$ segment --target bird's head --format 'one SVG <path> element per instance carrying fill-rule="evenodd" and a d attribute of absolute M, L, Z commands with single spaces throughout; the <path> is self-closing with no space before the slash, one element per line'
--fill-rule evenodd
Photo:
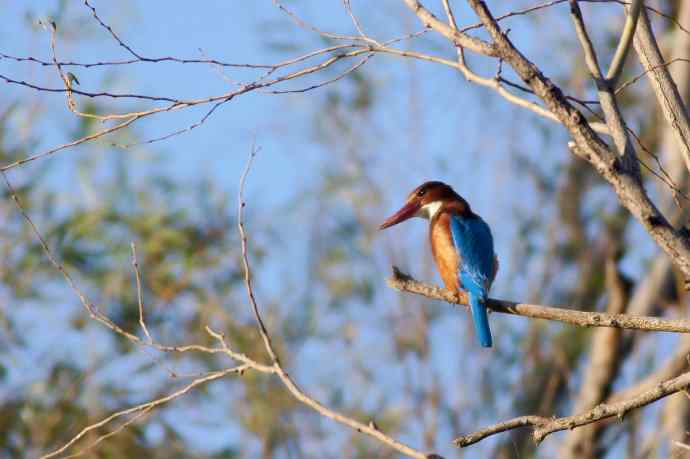
<path fill-rule="evenodd" d="M 446 202 L 453 201 L 464 201 L 450 186 L 442 182 L 436 181 L 430 181 L 424 183 L 416 188 L 409 194 L 403 207 L 387 219 L 380 225 L 379 229 L 382 230 L 402 222 L 413 217 L 418 217 L 430 219 L 443 207 Z"/>

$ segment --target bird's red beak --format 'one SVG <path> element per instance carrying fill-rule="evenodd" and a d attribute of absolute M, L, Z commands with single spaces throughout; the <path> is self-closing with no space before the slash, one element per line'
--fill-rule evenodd
<path fill-rule="evenodd" d="M 420 204 L 414 201 L 406 204 L 399 210 L 380 225 L 379 230 L 382 230 L 402 222 L 416 215 L 420 208 Z"/>

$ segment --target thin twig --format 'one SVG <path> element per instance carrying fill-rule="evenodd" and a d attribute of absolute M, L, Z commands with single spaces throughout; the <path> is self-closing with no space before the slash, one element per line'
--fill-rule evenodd
<path fill-rule="evenodd" d="M 609 70 L 606 76 L 610 86 L 615 86 L 621 74 L 625 60 L 630 49 L 642 7 L 644 3 L 643 0 L 633 0 L 628 12 L 622 33 L 613 58 L 610 65 Z"/>
<path fill-rule="evenodd" d="M 102 27 L 116 40 L 118 44 L 130 53 L 134 57 L 139 60 L 146 60 L 141 55 L 137 53 L 118 36 L 111 27 L 103 21 L 97 13 L 96 9 L 90 4 L 88 0 L 84 0 L 84 5 L 91 10 L 92 15 L 97 22 Z"/>
<path fill-rule="evenodd" d="M 136 414 L 113 430 L 105 434 L 99 436 L 98 438 L 78 452 L 65 456 L 61 459 L 69 459 L 81 456 L 92 450 L 101 443 L 107 439 L 120 433 L 129 426 L 134 423 L 147 414 L 152 410 L 152 407 L 147 407 Z"/>
<path fill-rule="evenodd" d="M 248 250 L 247 237 L 244 225 L 244 209 L 246 205 L 244 198 L 244 189 L 247 177 L 254 159 L 258 151 L 254 143 L 244 171 L 240 180 L 238 199 L 237 224 L 241 242 L 245 286 L 259 330 L 261 336 L 266 350 L 274 364 L 279 364 L 279 359 L 272 345 L 271 340 L 258 308 L 253 289 L 251 268 L 248 259 Z"/>
<path fill-rule="evenodd" d="M 368 48 L 375 52 L 380 52 L 404 57 L 417 59 L 442 64 L 456 69 L 462 72 L 467 81 L 492 89 L 509 102 L 523 108 L 527 109 L 544 118 L 554 122 L 561 123 L 557 116 L 546 108 L 537 103 L 521 97 L 507 90 L 503 84 L 504 80 L 498 80 L 494 78 L 488 78 L 478 75 L 468 68 L 466 64 L 461 60 L 455 61 L 413 51 L 402 50 L 395 48 L 384 46 L 372 47 Z M 597 122 L 592 122 L 590 125 L 592 129 L 599 133 L 609 135 L 609 130 L 605 123 Z M 460 56 L 463 49 L 459 48 Z"/>
<path fill-rule="evenodd" d="M 61 447 L 45 455 L 41 456 L 41 459 L 48 459 L 60 455 L 88 433 L 113 421 L 123 416 L 154 408 L 174 400 L 187 393 L 198 386 L 223 377 L 232 373 L 241 373 L 250 367 L 246 364 L 235 367 L 213 372 L 202 378 L 196 379 L 182 388 L 166 396 L 144 403 L 116 412 L 99 421 L 84 428 Z"/>
<path fill-rule="evenodd" d="M 46 241 L 30 217 L 27 212 L 9 179 L 6 172 L 0 171 L 11 198 L 17 208 L 27 223 L 38 240 L 46 256 L 50 262 L 63 276 L 71 290 L 75 292 L 79 298 L 82 304 L 91 317 L 117 333 L 122 335 L 135 342 L 140 341 L 138 337 L 124 330 L 100 312 L 87 298 L 83 292 L 79 289 L 71 275 L 57 259 L 48 245 Z"/>
<path fill-rule="evenodd" d="M 99 97 L 147 99 L 151 101 L 169 101 L 168 105 L 138 112 L 132 112 L 124 114 L 98 115 L 100 120 L 115 119 L 130 117 L 127 120 L 117 125 L 48 150 L 0 167 L 0 171 L 6 171 L 13 168 L 79 144 L 84 143 L 125 128 L 141 118 L 147 117 L 160 113 L 180 110 L 195 106 L 216 103 L 198 124 L 202 124 L 215 109 L 219 105 L 228 102 L 238 96 L 273 86 L 311 74 L 315 73 L 330 67 L 341 60 L 363 55 L 371 54 L 371 49 L 367 47 L 361 47 L 348 52 L 344 52 L 331 56 L 317 64 L 282 75 L 269 80 L 255 81 L 223 94 L 196 99 L 187 100 L 131 94 L 121 94 L 104 92 L 96 93 L 81 91 L 72 88 L 68 90 L 72 93 L 94 98 Z M 41 91 L 60 92 L 67 92 L 68 89 L 62 88 L 58 89 L 41 87 L 26 82 L 13 79 L 0 74 L 0 79 L 4 79 L 8 83 L 20 85 Z M 176 131 L 161 138 L 169 138 L 180 133 L 189 131 L 197 126 L 192 125 L 188 128 Z M 317 87 L 330 83 L 327 81 L 312 87 Z M 357 68 L 364 63 L 360 62 Z"/>
<path fill-rule="evenodd" d="M 136 251 L 136 247 L 134 242 L 131 243 L 132 257 L 132 264 L 135 274 L 137 295 L 139 311 L 139 323 L 147 338 L 149 344 L 153 344 L 153 341 L 147 327 L 145 323 L 144 316 L 143 295 L 141 283 L 141 278 L 137 256 Z"/>
<path fill-rule="evenodd" d="M 651 66 L 618 86 L 615 91 L 617 95 L 628 87 L 637 82 L 649 73 L 654 71 L 663 67 L 667 67 L 674 63 L 679 62 L 690 63 L 690 59 L 677 57 L 661 63 L 661 64 Z"/>
<path fill-rule="evenodd" d="M 622 420 L 626 414 L 635 409 L 643 407 L 660 399 L 684 390 L 690 386 L 690 372 L 659 384 L 654 388 L 633 398 L 613 404 L 601 404 L 591 410 L 575 415 L 552 420 L 545 424 L 538 427 L 533 433 L 534 442 L 540 443 L 545 438 L 552 433 L 585 425 L 615 416 Z"/>
<path fill-rule="evenodd" d="M 360 22 L 352 10 L 351 1 L 349 0 L 343 0 L 343 5 L 345 9 L 350 17 L 352 21 L 354 26 L 362 38 L 368 41 L 371 40 L 376 41 L 367 36 L 362 27 Z"/>

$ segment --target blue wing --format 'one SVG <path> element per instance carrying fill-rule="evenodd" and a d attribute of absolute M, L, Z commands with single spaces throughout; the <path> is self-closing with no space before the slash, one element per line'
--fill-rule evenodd
<path fill-rule="evenodd" d="M 485 302 L 491 285 L 494 271 L 494 259 L 493 238 L 489 227 L 481 218 L 475 215 L 468 217 L 453 215 L 450 222 L 450 227 L 454 244 L 460 256 L 460 264 L 458 272 L 460 282 L 468 294 L 474 325 L 482 346 L 491 348 L 492 342 Z"/>

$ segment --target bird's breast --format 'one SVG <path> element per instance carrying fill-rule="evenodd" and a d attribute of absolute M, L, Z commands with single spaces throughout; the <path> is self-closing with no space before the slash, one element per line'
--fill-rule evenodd
<path fill-rule="evenodd" d="M 440 215 L 436 219 L 432 220 L 430 227 L 430 242 L 435 263 L 446 288 L 453 291 L 460 291 L 458 274 L 457 271 L 459 266 L 460 258 L 453 241 L 450 229 L 450 215 L 445 213 Z"/>

